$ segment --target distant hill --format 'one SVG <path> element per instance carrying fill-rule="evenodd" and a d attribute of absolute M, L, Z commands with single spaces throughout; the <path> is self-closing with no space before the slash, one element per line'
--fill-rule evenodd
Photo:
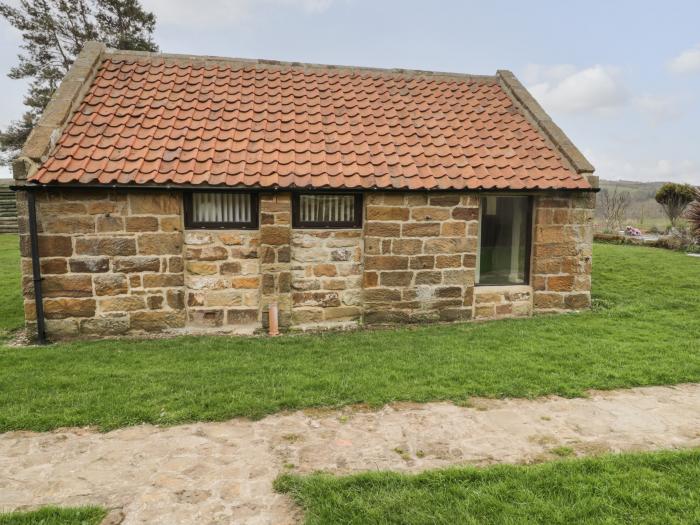
<path fill-rule="evenodd" d="M 631 225 L 646 230 L 654 226 L 664 229 L 669 222 L 654 197 L 656 192 L 665 182 L 613 181 L 600 179 L 601 190 L 606 189 L 611 192 L 617 189 L 618 193 L 625 192 L 630 194 L 631 201 L 626 214 L 626 225 Z M 597 199 L 598 206 L 596 212 L 596 226 L 603 225 L 603 215 L 600 209 L 600 198 Z"/>

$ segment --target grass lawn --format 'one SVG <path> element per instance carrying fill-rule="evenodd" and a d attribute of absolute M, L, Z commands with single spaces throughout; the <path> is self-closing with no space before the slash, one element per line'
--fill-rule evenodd
<path fill-rule="evenodd" d="M 580 460 L 566 460 L 532 466 L 499 466 L 482 469 L 456 468 L 413 475 L 389 473 L 370 473 L 341 478 L 321 474 L 304 477 L 285 475 L 276 480 L 276 490 L 290 494 L 305 510 L 306 524 L 399 524 L 406 525 L 429 524 L 504 524 L 527 523 L 558 524 L 671 524 L 700 523 L 700 450 L 691 451 L 609 456 Z"/>
<path fill-rule="evenodd" d="M 98 525 L 106 515 L 106 510 L 96 507 L 67 508 L 47 507 L 36 511 L 28 512 L 15 512 L 7 514 L 0 514 L 0 525 Z"/>
<path fill-rule="evenodd" d="M 0 339 L 6 336 L 8 332 L 22 326 L 24 320 L 22 304 L 22 297 L 20 272 L 18 236 L 10 234 L 0 234 Z"/>
<path fill-rule="evenodd" d="M 594 249 L 594 310 L 584 313 L 482 323 L 470 323 L 336 334 L 292 336 L 273 338 L 189 337 L 143 340 L 109 340 L 65 343 L 43 348 L 0 348 L 0 431 L 19 429 L 46 430 L 63 426 L 95 425 L 105 430 L 144 422 L 170 424 L 198 420 L 223 420 L 236 416 L 258 417 L 284 409 L 364 403 L 379 405 L 398 400 L 451 400 L 464 403 L 470 396 L 529 397 L 551 394 L 578 396 L 591 387 L 601 389 L 700 381 L 700 260 L 679 253 L 644 247 L 596 245 Z M 1 284 L 17 286 L 17 263 L 2 266 Z M 19 303 L 3 301 L 2 322 L 18 318 Z"/>

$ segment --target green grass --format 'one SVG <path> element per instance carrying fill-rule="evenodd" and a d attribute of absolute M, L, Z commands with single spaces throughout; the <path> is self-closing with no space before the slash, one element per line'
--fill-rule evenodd
<path fill-rule="evenodd" d="M 305 510 L 306 524 L 399 524 L 403 525 L 472 524 L 687 524 L 700 522 L 700 450 L 691 451 L 609 456 L 580 460 L 566 460 L 532 466 L 499 466 L 482 469 L 460 468 L 409 475 L 390 473 L 369 473 L 342 478 L 321 474 L 304 477 L 283 474 L 275 483 L 276 489 L 291 495 Z"/>
<path fill-rule="evenodd" d="M 700 260 L 679 253 L 650 248 L 598 245 L 594 247 L 594 310 L 584 313 L 491 322 L 275 338 L 185 337 L 170 339 L 81 341 L 40 348 L 0 348 L 0 432 L 16 429 L 46 430 L 63 426 L 94 425 L 104 430 L 145 422 L 167 424 L 191 421 L 223 420 L 236 416 L 258 417 L 285 409 L 365 403 L 377 406 L 400 399 L 413 401 L 450 400 L 465 404 L 470 396 L 532 397 L 550 394 L 579 397 L 587 390 L 700 381 Z"/>
<path fill-rule="evenodd" d="M 26 512 L 16 512 L 4 514 L 0 514 L 0 525 L 96 525 L 100 523 L 107 513 L 104 509 L 96 507 L 66 508 L 46 507 L 36 511 Z"/>
<path fill-rule="evenodd" d="M 0 234 L 0 340 L 8 335 L 8 333 L 22 326 L 24 321 L 23 314 L 21 285 L 19 255 L 19 245 L 18 236 L 13 234 Z"/>

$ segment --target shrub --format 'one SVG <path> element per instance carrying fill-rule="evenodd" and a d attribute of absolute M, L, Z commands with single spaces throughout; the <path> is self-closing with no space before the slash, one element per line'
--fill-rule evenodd
<path fill-rule="evenodd" d="M 695 188 L 695 198 L 693 202 L 689 204 L 686 213 L 686 217 L 689 223 L 690 228 L 697 241 L 700 242 L 700 188 Z"/>
<path fill-rule="evenodd" d="M 655 196 L 655 200 L 659 203 L 671 223 L 672 228 L 676 227 L 676 223 L 678 219 L 683 213 L 686 207 L 695 199 L 696 191 L 694 187 L 688 184 L 666 183 L 658 190 Z"/>

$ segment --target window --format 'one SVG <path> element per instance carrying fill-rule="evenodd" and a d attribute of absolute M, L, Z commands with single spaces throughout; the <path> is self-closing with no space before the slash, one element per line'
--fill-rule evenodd
<path fill-rule="evenodd" d="M 496 285 L 527 284 L 529 277 L 529 269 L 532 207 L 530 198 L 522 196 L 486 196 L 481 199 L 481 210 L 479 256 L 479 265 L 476 283 L 483 285 Z"/>
<path fill-rule="evenodd" d="M 295 194 L 293 204 L 293 226 L 300 228 L 360 228 L 362 224 L 362 194 L 320 194 Z"/>
<path fill-rule="evenodd" d="M 216 229 L 248 229 L 257 228 L 258 222 L 258 194 L 239 192 L 202 192 L 196 191 L 185 194 L 185 223 L 187 228 Z"/>

